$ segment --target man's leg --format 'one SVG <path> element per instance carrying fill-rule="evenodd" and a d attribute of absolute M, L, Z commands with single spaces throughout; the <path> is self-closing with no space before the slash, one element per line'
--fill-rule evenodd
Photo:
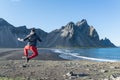
<path fill-rule="evenodd" d="M 38 54 L 37 48 L 34 46 L 30 46 L 30 50 L 31 50 L 33 54 L 28 58 L 31 59 L 37 56 Z"/>
<path fill-rule="evenodd" d="M 28 54 L 29 46 L 25 46 L 24 49 L 24 56 L 28 57 Z"/>

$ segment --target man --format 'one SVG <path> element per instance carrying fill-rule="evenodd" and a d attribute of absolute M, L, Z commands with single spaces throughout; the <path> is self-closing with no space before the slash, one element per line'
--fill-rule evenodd
<path fill-rule="evenodd" d="M 23 39 L 18 38 L 19 41 L 26 41 L 27 39 L 28 42 L 26 46 L 24 48 L 24 55 L 26 58 L 27 62 L 31 59 L 37 56 L 38 55 L 37 46 L 36 48 L 37 40 L 40 42 L 42 41 L 38 36 L 35 31 L 35 28 L 32 28 L 30 34 L 28 35 Z M 31 50 L 33 54 L 30 56 L 28 54 L 28 50 Z"/>

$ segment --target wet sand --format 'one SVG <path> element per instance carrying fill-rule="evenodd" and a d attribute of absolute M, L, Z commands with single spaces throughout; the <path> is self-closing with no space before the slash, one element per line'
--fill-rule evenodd
<path fill-rule="evenodd" d="M 23 53 L 23 49 L 21 48 L 19 49 L 15 48 L 17 49 L 1 49 L 0 52 L 0 59 L 5 60 L 24 60 L 22 59 Z M 61 54 L 57 53 L 56 53 L 49 49 L 38 49 L 38 51 L 39 55 L 33 59 L 31 60 L 66 60 L 58 56 Z M 29 50 L 29 57 L 32 53 L 31 50 L 30 52 Z"/>

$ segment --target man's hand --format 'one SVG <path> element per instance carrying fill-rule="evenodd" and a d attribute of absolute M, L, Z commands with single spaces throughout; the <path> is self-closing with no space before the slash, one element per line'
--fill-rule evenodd
<path fill-rule="evenodd" d="M 18 40 L 23 42 L 25 40 L 18 38 Z"/>

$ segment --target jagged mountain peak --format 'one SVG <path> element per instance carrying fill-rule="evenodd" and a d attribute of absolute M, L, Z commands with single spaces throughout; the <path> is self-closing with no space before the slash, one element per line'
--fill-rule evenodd
<path fill-rule="evenodd" d="M 115 47 L 115 46 L 109 39 L 105 37 L 105 38 L 100 40 L 102 44 L 103 42 L 104 46 L 105 47 Z"/>
<path fill-rule="evenodd" d="M 0 24 L 9 24 L 7 21 L 2 18 L 0 18 Z"/>
<path fill-rule="evenodd" d="M 86 19 L 82 19 L 81 22 L 82 24 L 82 22 L 87 23 L 87 20 Z"/>
<path fill-rule="evenodd" d="M 60 33 L 61 37 L 67 38 L 65 37 L 71 38 L 73 36 L 76 26 L 74 23 L 75 22 L 70 21 L 72 22 L 70 22 L 65 26 L 61 26 L 63 27 L 59 30 L 61 30 L 61 35 Z"/>
<path fill-rule="evenodd" d="M 74 21 L 73 23 L 72 21 L 70 22 L 65 26 L 69 28 L 75 27 Z"/>
<path fill-rule="evenodd" d="M 94 39 L 97 40 L 99 40 L 99 36 L 96 30 L 93 26 L 90 26 L 89 29 L 89 36 Z"/>
<path fill-rule="evenodd" d="M 83 25 L 87 25 L 88 26 L 87 20 L 86 19 L 82 19 L 82 20 L 77 22 L 76 25 L 77 27 L 78 25 L 78 27 L 82 25 L 83 27 Z"/>
<path fill-rule="evenodd" d="M 67 27 L 68 28 L 72 28 L 79 27 L 80 28 L 84 27 L 88 28 L 89 26 L 86 19 L 81 19 L 83 20 L 79 21 L 75 24 L 75 23 L 71 21 L 65 26 L 61 28 L 63 29 Z M 77 29 L 79 28 L 75 28 Z"/>
<path fill-rule="evenodd" d="M 110 40 L 106 37 L 103 39 L 100 40 L 106 42 L 104 41 L 109 42 L 110 42 Z"/>
<path fill-rule="evenodd" d="M 106 46 L 110 47 L 114 47 L 116 46 L 109 41 L 104 40 L 102 41 L 99 40 L 99 36 L 97 32 L 93 26 L 89 26 L 86 19 L 83 19 L 75 24 L 73 23 L 75 22 L 70 22 L 66 25 L 61 27 L 60 29 L 52 31 L 49 35 L 48 33 L 48 35 L 46 39 L 47 39 L 47 43 L 46 41 L 45 46 L 50 47 L 58 47 L 56 46 L 60 47 L 59 46 L 63 47 L 61 46 L 66 47 L 106 47 Z M 105 44 L 110 44 L 108 45 Z"/>
<path fill-rule="evenodd" d="M 0 27 L 8 27 L 9 25 L 9 28 L 13 28 L 13 25 L 12 25 L 5 20 L 6 19 L 0 18 Z"/>
<path fill-rule="evenodd" d="M 78 22 L 78 25 L 75 25 L 74 22 L 70 21 L 72 22 L 70 22 L 65 26 L 64 26 L 60 29 L 62 34 L 60 35 L 63 37 L 67 37 L 71 38 L 75 35 L 74 34 L 78 33 L 77 34 L 81 33 L 80 34 L 91 36 L 89 37 L 93 38 L 97 38 L 97 40 L 99 40 L 99 36 L 96 31 L 94 27 L 93 26 L 89 26 L 87 23 L 86 19 L 82 19 L 82 20 Z"/>
<path fill-rule="evenodd" d="M 74 22 L 70 21 L 67 25 L 75 25 Z"/>
<path fill-rule="evenodd" d="M 99 34 L 98 36 L 97 32 L 94 27 L 88 25 L 86 19 L 84 19 L 79 22 L 75 24 L 73 23 L 75 22 L 69 22 L 67 25 L 63 26 L 59 29 L 53 31 L 49 33 L 47 33 L 40 29 L 36 29 L 37 34 L 42 38 L 42 43 L 40 43 L 40 47 L 55 47 L 59 46 L 64 47 L 115 47 L 115 45 L 111 43 L 109 39 L 101 40 L 99 40 Z M 10 24 L 2 18 L 0 18 L 0 36 L 1 38 L 0 43 L 0 47 L 23 47 L 24 43 L 19 42 L 17 39 L 18 37 L 23 38 L 27 35 L 28 35 L 30 31 L 31 30 L 26 28 L 28 27 L 24 26 L 15 27 Z"/>
<path fill-rule="evenodd" d="M 2 21 L 6 21 L 2 18 L 0 18 L 0 22 Z"/>

